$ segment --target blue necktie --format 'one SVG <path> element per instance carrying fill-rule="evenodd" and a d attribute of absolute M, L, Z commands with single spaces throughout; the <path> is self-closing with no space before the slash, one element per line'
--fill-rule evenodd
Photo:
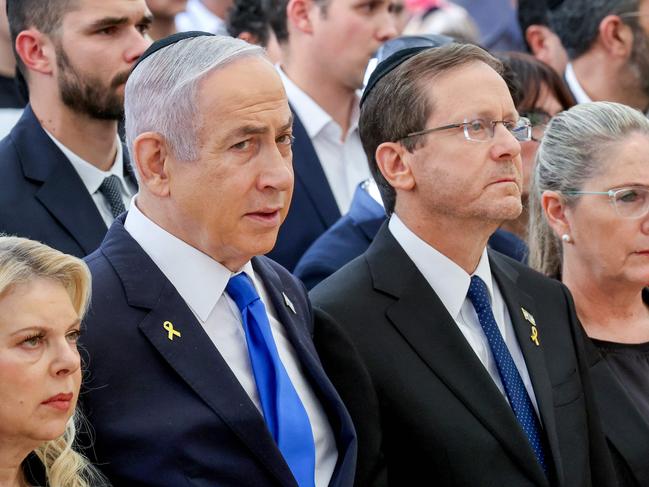
<path fill-rule="evenodd" d="M 481 278 L 477 276 L 472 276 L 467 296 L 473 305 L 490 346 L 507 396 L 514 413 L 528 439 L 536 457 L 543 470 L 547 472 L 543 442 L 543 434 L 541 426 L 533 406 L 517 368 L 499 330 L 492 311 L 487 287 Z"/>
<path fill-rule="evenodd" d="M 303 405 L 279 357 L 264 304 L 257 293 L 250 278 L 243 272 L 230 278 L 226 291 L 240 310 L 251 363 L 266 423 L 297 482 L 300 487 L 313 487 L 315 483 L 315 446 L 310 421 Z"/>

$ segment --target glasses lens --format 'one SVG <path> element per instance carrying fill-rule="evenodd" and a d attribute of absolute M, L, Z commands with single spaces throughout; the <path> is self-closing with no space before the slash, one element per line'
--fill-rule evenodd
<path fill-rule="evenodd" d="M 617 213 L 624 218 L 638 218 L 644 216 L 649 209 L 649 189 L 639 188 L 626 188 L 615 191 L 613 199 Z"/>
<path fill-rule="evenodd" d="M 510 130 L 511 132 L 518 141 L 527 141 L 531 140 L 532 134 L 532 126 L 529 120 L 525 117 L 521 117 L 518 121 Z"/>
<path fill-rule="evenodd" d="M 466 139 L 474 141 L 484 141 L 489 139 L 493 134 L 490 134 L 490 125 L 485 121 L 481 119 L 477 119 L 464 123 L 464 131 Z"/>

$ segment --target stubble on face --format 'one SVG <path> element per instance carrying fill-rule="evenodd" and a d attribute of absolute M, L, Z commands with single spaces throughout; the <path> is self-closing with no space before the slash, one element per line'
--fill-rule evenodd
<path fill-rule="evenodd" d="M 57 65 L 59 73 L 58 82 L 61 99 L 65 105 L 77 113 L 89 116 L 94 119 L 115 121 L 122 120 L 124 113 L 124 95 L 117 90 L 127 82 L 130 72 L 126 71 L 117 74 L 107 83 L 96 76 L 83 74 L 73 66 L 63 47 L 59 43 L 56 47 Z"/>

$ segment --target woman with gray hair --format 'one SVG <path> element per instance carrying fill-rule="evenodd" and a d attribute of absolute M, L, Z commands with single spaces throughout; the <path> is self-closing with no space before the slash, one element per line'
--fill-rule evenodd
<path fill-rule="evenodd" d="M 621 486 L 649 486 L 649 301 L 649 130 L 649 121 L 638 111 L 618 103 L 598 102 L 579 105 L 556 116 L 549 124 L 537 153 L 537 162 L 531 190 L 529 242 L 530 246 L 530 265 L 545 274 L 562 280 L 572 293 L 579 318 L 589 338 L 584 342 L 592 357 L 591 374 L 605 432 Z"/>
<path fill-rule="evenodd" d="M 83 261 L 31 240 L 0 235 L 0 485 L 10 487 L 23 487 L 31 485 L 58 487 L 94 487 L 106 484 L 85 458 L 73 449 L 77 417 L 75 413 L 81 379 L 80 358 L 77 348 L 81 320 L 87 307 L 90 291 L 90 274 Z"/>

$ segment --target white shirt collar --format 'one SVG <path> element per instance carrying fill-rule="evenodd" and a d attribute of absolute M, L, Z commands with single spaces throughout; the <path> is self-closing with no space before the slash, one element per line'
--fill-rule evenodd
<path fill-rule="evenodd" d="M 330 123 L 335 123 L 330 115 L 325 111 L 308 95 L 301 89 L 288 77 L 279 64 L 275 66 L 282 80 L 288 99 L 304 126 L 306 131 L 310 138 L 314 138 Z M 360 112 L 359 103 L 355 103 L 351 116 L 350 133 L 357 129 Z"/>
<path fill-rule="evenodd" d="M 179 31 L 196 30 L 208 32 L 216 34 L 227 35 L 227 32 L 224 20 L 217 16 L 206 7 L 201 0 L 189 0 L 185 11 L 176 16 L 176 24 Z"/>
<path fill-rule="evenodd" d="M 122 184 L 122 190 L 125 191 L 128 187 L 124 178 L 123 163 L 123 148 L 118 136 L 116 136 L 117 142 L 117 152 L 112 167 L 107 171 L 102 171 L 92 164 L 83 159 L 64 145 L 45 129 L 43 129 L 45 132 L 72 164 L 90 194 L 94 194 L 99 188 L 105 178 L 112 175 L 116 175 Z"/>
<path fill-rule="evenodd" d="M 573 67 L 571 63 L 568 63 L 564 74 L 566 82 L 575 99 L 578 104 L 592 102 L 591 98 L 589 97 L 580 84 L 577 78 Z"/>
<path fill-rule="evenodd" d="M 165 230 L 159 226 L 140 211 L 134 198 L 126 218 L 125 228 L 144 250 L 173 285 L 190 308 L 203 322 L 207 320 L 219 299 L 224 292 L 230 278 L 237 273 L 232 272 L 220 263 Z M 239 272 L 245 272 L 252 280 L 259 294 L 260 287 L 250 261 L 248 261 Z"/>
<path fill-rule="evenodd" d="M 389 220 L 389 230 L 438 296 L 452 317 L 457 320 L 468 291 L 472 275 L 477 275 L 485 282 L 489 292 L 490 301 L 493 303 L 494 296 L 493 283 L 486 247 L 483 252 L 478 265 L 474 273 L 470 276 L 457 264 L 413 233 L 400 219 L 394 212 Z"/>

